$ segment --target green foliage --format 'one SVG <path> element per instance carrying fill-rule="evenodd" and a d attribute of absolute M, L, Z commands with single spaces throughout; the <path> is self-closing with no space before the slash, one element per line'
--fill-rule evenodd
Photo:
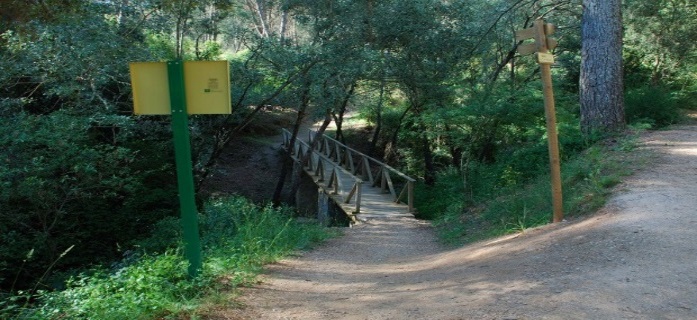
<path fill-rule="evenodd" d="M 10 303 L 0 305 L 0 317 L 15 317 L 23 319 L 52 319 L 59 318 L 82 319 L 154 319 L 197 315 L 197 309 L 207 298 L 220 292 L 251 283 L 260 271 L 262 264 L 274 261 L 294 250 L 306 248 L 331 236 L 330 232 L 315 223 L 303 223 L 290 218 L 290 210 L 286 208 L 275 209 L 269 206 L 260 207 L 240 197 L 230 197 L 210 201 L 200 219 L 205 261 L 202 275 L 197 280 L 188 280 L 187 275 L 187 261 L 182 257 L 181 248 L 176 239 L 170 238 L 170 243 L 161 245 L 171 247 L 160 254 L 150 254 L 141 250 L 133 251 L 119 264 L 110 269 L 96 268 L 69 280 L 66 290 L 53 292 L 41 291 L 35 298 L 40 302 L 34 307 L 23 306 L 25 292 L 7 298 Z M 152 237 L 161 241 L 172 235 L 170 231 L 164 227 L 176 228 L 174 219 L 168 219 L 158 227 Z"/>
<path fill-rule="evenodd" d="M 27 318 L 32 319 L 60 318 L 85 319 L 93 318 L 106 319 L 146 319 L 147 314 L 161 316 L 170 313 L 172 309 L 187 308 L 186 303 L 199 297 L 206 284 L 205 280 L 194 282 L 188 281 L 186 273 L 187 262 L 176 252 L 169 252 L 155 257 L 143 256 L 138 262 L 114 272 L 103 270 L 93 270 L 90 275 L 82 275 L 67 282 L 68 289 L 57 293 L 44 292 L 40 296 L 41 306 L 34 310 L 29 310 Z"/>
<path fill-rule="evenodd" d="M 433 187 L 418 185 L 417 207 L 421 218 L 433 219 L 445 241 L 457 243 L 517 231 L 547 223 L 551 216 L 551 196 L 548 173 L 549 163 L 544 114 L 541 109 L 542 101 L 537 84 L 530 84 L 515 92 L 495 91 L 480 99 L 470 99 L 467 108 L 447 110 L 437 123 L 453 124 L 438 140 L 457 145 L 467 143 L 459 167 L 442 170 Z M 578 180 L 566 180 L 564 186 L 566 212 L 589 212 L 603 202 L 605 193 L 618 180 L 615 174 L 606 174 L 608 163 L 604 162 L 602 157 L 592 151 L 584 151 L 593 141 L 588 139 L 580 132 L 576 96 L 562 91 L 557 97 L 557 126 L 561 151 L 563 175 L 584 175 Z M 583 203 L 575 201 L 579 198 L 586 199 Z"/>
<path fill-rule="evenodd" d="M 422 183 L 417 183 L 415 190 L 415 202 L 417 205 L 417 218 L 423 219 L 432 220 L 445 216 L 455 216 L 463 211 L 465 207 L 470 205 L 473 202 L 471 196 L 466 188 L 467 181 L 457 169 L 450 168 L 440 172 L 437 178 L 435 186 L 428 186 Z"/>
<path fill-rule="evenodd" d="M 65 12 L 62 18 L 43 23 L 35 21 L 15 30 L 9 29 L 2 34 L 0 86 L 0 121 L 13 124 L 0 128 L 0 202 L 0 278 L 3 289 L 51 288 L 57 280 L 39 277 L 53 262 L 58 271 L 119 257 L 119 245 L 124 245 L 139 237 L 151 224 L 173 212 L 174 183 L 168 166 L 171 162 L 161 137 L 170 135 L 159 122 L 139 121 L 123 113 L 132 110 L 128 82 L 128 61 L 148 59 L 148 52 L 134 30 L 125 33 L 99 13 L 105 13 L 102 7 L 75 2 L 75 8 L 90 8 L 92 16 L 81 10 Z M 56 260 L 64 249 L 74 245 L 76 249 L 60 260 Z M 20 268 L 26 252 L 35 251 L 33 259 Z"/>
<path fill-rule="evenodd" d="M 139 225 L 146 221 L 153 221 L 158 217 L 136 217 L 126 214 L 113 214 L 112 208 L 120 208 L 125 213 L 130 212 L 130 200 L 143 190 L 139 172 L 134 170 L 133 163 L 138 159 L 136 151 L 124 146 L 121 140 L 128 130 L 129 120 L 121 117 L 99 116 L 87 117 L 58 110 L 48 115 L 36 115 L 20 113 L 10 118 L 14 125 L 0 127 L 0 160 L 13 165 L 0 167 L 0 205 L 4 208 L 0 214 L 0 229 L 4 243 L 0 250 L 0 259 L 14 265 L 20 263 L 25 253 L 32 249 L 36 250 L 36 259 L 22 273 L 21 287 L 26 285 L 25 281 L 35 275 L 58 256 L 65 248 L 75 245 L 81 254 L 90 257 L 113 257 L 116 242 L 126 242 L 138 234 Z M 124 134 L 111 137 L 113 143 L 98 143 L 98 126 L 119 126 Z M 64 267 L 79 264 L 80 256 L 69 255 L 59 263 Z M 114 227 L 121 228 L 116 233 Z"/>
<path fill-rule="evenodd" d="M 429 0 L 403 1 L 252 1 L 249 6 L 233 0 L 157 1 L 45 1 L 40 4 L 10 0 L 1 10 L 0 39 L 0 118 L 7 125 L 0 129 L 0 257 L 0 284 L 7 289 L 20 274 L 16 285 L 32 297 L 31 287 L 50 288 L 55 280 L 39 277 L 54 261 L 59 271 L 127 255 L 118 265 L 130 267 L 143 251 L 149 264 L 157 264 L 157 254 L 175 256 L 179 239 L 176 207 L 170 131 L 166 117 L 132 118 L 127 62 L 174 59 L 213 59 L 230 56 L 234 115 L 193 117 L 191 123 L 196 181 L 203 182 L 223 147 L 248 124 L 260 106 L 282 106 L 286 111 L 303 106 L 310 118 L 338 113 L 343 106 L 360 110 L 379 132 L 372 151 L 417 177 L 435 178 L 435 186 L 418 185 L 421 217 L 434 218 L 455 236 L 480 223 L 518 230 L 539 223 L 546 192 L 544 187 L 533 187 L 525 201 L 502 208 L 491 202 L 541 180 L 547 166 L 547 145 L 537 65 L 532 58 L 517 56 L 512 31 L 528 27 L 533 17 L 543 17 L 560 27 L 556 34 L 560 40 L 554 72 L 562 158 L 566 163 L 589 145 L 578 127 L 579 6 L 577 1 L 451 1 Z M 691 1 L 657 1 L 627 0 L 625 49 L 628 119 L 660 126 L 675 122 L 677 107 L 696 107 L 695 6 Z M 307 242 L 309 235 L 294 239 L 283 213 L 230 199 L 211 202 L 201 217 L 205 249 L 231 256 L 277 256 L 279 243 Z M 579 165 L 576 180 L 601 189 L 617 181 L 606 176 L 601 165 Z M 180 270 L 180 260 L 166 258 L 157 268 Z M 248 267 L 222 256 L 219 269 Z M 165 318 L 171 304 L 152 305 Z M 111 270 L 97 270 L 98 279 L 111 279 Z M 72 244 L 76 248 L 59 261 L 55 259 Z M 139 243 L 141 249 L 122 252 L 133 243 Z M 149 230 L 156 230 L 151 238 L 138 241 Z M 293 27 L 282 33 L 281 22 Z M 231 277 L 247 279 L 245 271 Z M 256 228 L 271 223 L 276 227 Z"/>
<path fill-rule="evenodd" d="M 652 86 L 647 86 L 628 90 L 625 95 L 625 108 L 627 121 L 630 123 L 646 123 L 655 128 L 665 127 L 665 126 L 676 123 L 682 119 L 682 114 L 679 107 L 677 98 L 665 88 Z"/>
<path fill-rule="evenodd" d="M 459 199 L 452 197 L 448 198 L 447 209 L 433 221 L 445 242 L 461 243 L 514 232 L 522 232 L 526 229 L 545 224 L 550 221 L 552 204 L 549 174 L 541 174 L 525 183 L 509 187 L 491 187 L 488 194 L 480 194 L 478 198 L 472 197 Z M 633 144 L 631 137 L 621 138 L 617 145 L 605 146 L 598 144 L 562 163 L 562 185 L 564 196 L 564 211 L 567 218 L 594 212 L 603 205 L 611 188 L 620 182 L 621 177 L 630 173 L 632 169 L 640 165 L 642 160 L 631 155 L 629 146 Z M 451 170 L 440 181 L 453 185 L 456 180 L 462 181 L 462 174 Z M 464 195 L 474 191 L 464 189 Z M 491 173 L 491 168 L 485 168 L 484 172 Z"/>
<path fill-rule="evenodd" d="M 149 50 L 155 57 L 159 57 L 166 60 L 171 60 L 176 58 L 176 49 L 172 41 L 171 36 L 166 34 L 158 33 L 156 34 L 147 34 L 145 40 L 146 45 L 148 46 Z"/>
<path fill-rule="evenodd" d="M 647 81 L 636 83 L 631 81 L 634 75 L 630 72 L 630 89 L 643 85 L 649 82 L 655 85 L 660 83 L 681 86 L 693 82 L 695 76 L 692 71 L 697 61 L 697 57 L 694 52 L 697 47 L 697 4 L 693 1 L 673 1 L 661 0 L 655 1 L 631 0 L 626 2 L 625 17 L 625 55 L 630 55 L 629 65 L 632 71 L 642 70 Z"/>
<path fill-rule="evenodd" d="M 208 41 L 203 44 L 203 48 L 196 52 L 198 60 L 216 60 L 222 54 L 222 50 L 221 45 L 217 42 L 212 41 Z"/>

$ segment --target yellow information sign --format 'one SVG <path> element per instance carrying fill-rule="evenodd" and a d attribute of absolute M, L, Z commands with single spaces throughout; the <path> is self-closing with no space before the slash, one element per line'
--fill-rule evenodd
<path fill-rule="evenodd" d="M 184 61 L 184 74 L 186 91 L 187 109 L 189 114 L 231 114 L 230 92 L 229 65 L 227 61 Z"/>
<path fill-rule="evenodd" d="M 134 104 L 134 113 L 140 115 L 167 115 L 171 113 L 167 68 L 166 62 L 134 62 L 129 64 L 130 70 Z"/>
<path fill-rule="evenodd" d="M 228 61 L 184 61 L 184 76 L 187 114 L 231 114 L 229 68 Z M 132 62 L 130 67 L 134 104 L 134 113 L 140 115 L 171 115 L 171 110 L 167 70 L 167 64 L 163 62 Z"/>
<path fill-rule="evenodd" d="M 543 64 L 554 64 L 554 55 L 550 53 L 545 53 L 539 52 L 538 51 L 537 56 L 538 63 Z"/>

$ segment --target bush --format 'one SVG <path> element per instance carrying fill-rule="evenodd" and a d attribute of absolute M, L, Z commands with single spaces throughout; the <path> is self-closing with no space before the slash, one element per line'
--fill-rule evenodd
<path fill-rule="evenodd" d="M 15 125 L 0 127 L 0 160 L 10 162 L 12 166 L 0 166 L 0 205 L 3 209 L 0 213 L 0 259 L 15 269 L 10 275 L 3 274 L 6 284 L 9 279 L 19 275 L 18 288 L 32 287 L 37 276 L 68 247 L 75 245 L 77 249 L 59 262 L 58 267 L 74 267 L 88 260 L 91 264 L 97 259 L 112 258 L 117 252 L 117 243 L 124 243 L 138 236 L 140 228 L 158 218 L 130 211 L 133 202 L 143 191 L 142 172 L 135 170 L 134 162 L 138 159 L 137 151 L 129 148 L 119 141 L 112 143 L 102 143 L 89 134 L 96 124 L 106 123 L 121 126 L 123 132 L 128 130 L 129 120 L 118 116 L 100 116 L 88 117 L 63 111 L 57 111 L 47 115 L 35 115 L 20 113 L 8 119 Z M 22 270 L 19 266 L 27 253 L 32 249 L 36 252 L 33 261 Z"/>
<path fill-rule="evenodd" d="M 452 211 L 457 211 L 461 212 L 462 205 L 467 202 L 468 197 L 466 195 L 463 178 L 461 174 L 455 168 L 449 168 L 438 173 L 435 186 L 428 186 L 421 182 L 416 184 L 415 191 L 415 200 L 417 212 L 415 217 L 422 219 L 433 220 L 447 214 Z"/>
<path fill-rule="evenodd" d="M 120 263 L 111 268 L 100 267 L 84 272 L 68 281 L 66 290 L 53 292 L 40 291 L 36 296 L 23 292 L 7 297 L 0 306 L 0 318 L 45 319 L 150 319 L 170 317 L 178 318 L 194 316 L 206 297 L 237 286 L 252 283 L 264 263 L 273 261 L 297 249 L 302 249 L 333 235 L 316 223 L 304 223 L 291 219 L 291 212 L 289 208 L 260 207 L 241 197 L 231 197 L 212 200 L 206 204 L 204 212 L 200 217 L 204 258 L 203 270 L 199 279 L 191 280 L 187 277 L 187 261 L 182 257 L 180 241 L 174 239 L 169 243 L 163 239 L 172 235 L 170 228 L 175 228 L 175 219 L 167 219 L 160 224 L 151 238 L 143 242 L 139 250 L 133 251 Z M 168 246 L 172 247 L 159 254 L 148 254 L 142 248 L 155 248 L 159 250 Z M 35 298 L 38 303 L 32 307 L 25 302 Z"/>
<path fill-rule="evenodd" d="M 479 170 L 477 177 L 483 178 L 474 184 L 487 191 L 478 194 L 474 191 L 474 201 L 454 201 L 449 203 L 448 209 L 439 208 L 443 214 L 437 216 L 435 223 L 442 238 L 447 242 L 460 243 L 513 232 L 518 232 L 550 222 L 552 207 L 550 180 L 548 173 L 540 174 L 524 183 L 509 187 L 490 185 L 502 179 L 497 177 L 502 171 L 494 166 L 472 166 L 472 171 Z M 571 217 L 597 210 L 605 201 L 611 187 L 620 182 L 620 177 L 629 173 L 629 169 L 635 165 L 634 159 L 626 155 L 632 149 L 625 146 L 633 143 L 631 138 L 624 138 L 614 147 L 599 145 L 593 146 L 562 164 L 562 183 L 565 216 Z M 452 181 L 457 174 L 451 171 L 446 181 Z"/>
<path fill-rule="evenodd" d="M 128 62 L 151 58 L 143 43 L 123 34 L 105 18 L 104 6 L 84 4 L 92 14 L 88 16 L 70 12 L 60 13 L 61 18 L 49 23 L 33 20 L 14 30 L 0 34 L 0 119 L 5 125 L 0 128 L 0 274 L 0 289 L 5 290 L 35 288 L 38 279 L 65 249 L 74 245 L 76 249 L 55 263 L 55 270 L 65 270 L 119 258 L 119 248 L 139 237 L 155 222 L 172 213 L 176 200 L 176 182 L 170 169 L 174 157 L 167 157 L 171 148 L 169 126 L 155 121 L 147 122 L 128 116 L 132 109 L 128 79 Z M 23 265 L 24 258 L 29 251 L 35 252 L 32 260 Z M 47 289 L 54 285 L 45 279 L 37 287 Z M 83 6 L 74 1 L 75 8 Z M 160 142 L 166 138 L 166 147 Z"/>
<path fill-rule="evenodd" d="M 628 90 L 625 95 L 625 109 L 627 121 L 630 123 L 645 122 L 656 128 L 664 127 L 679 121 L 682 117 L 679 106 L 676 99 L 667 88 L 655 86 L 647 86 Z"/>

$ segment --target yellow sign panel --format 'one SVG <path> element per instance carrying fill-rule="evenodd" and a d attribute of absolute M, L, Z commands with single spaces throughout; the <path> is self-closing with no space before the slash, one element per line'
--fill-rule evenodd
<path fill-rule="evenodd" d="M 537 55 L 538 63 L 543 64 L 553 64 L 554 62 L 554 55 L 549 53 L 537 53 Z"/>
<path fill-rule="evenodd" d="M 187 110 L 189 114 L 231 114 L 230 92 L 229 65 L 227 61 L 184 61 L 184 72 L 187 106 Z"/>
<path fill-rule="evenodd" d="M 140 115 L 158 115 L 171 114 L 170 98 L 169 93 L 167 66 L 165 62 L 134 62 L 129 64 L 130 70 L 134 104 L 134 113 Z"/>
<path fill-rule="evenodd" d="M 187 109 L 187 114 L 227 114 L 231 113 L 229 78 L 229 65 L 227 61 L 184 61 L 184 78 Z M 171 115 L 167 67 L 167 62 L 135 62 L 130 64 L 131 79 L 134 104 L 134 113 L 140 115 Z"/>

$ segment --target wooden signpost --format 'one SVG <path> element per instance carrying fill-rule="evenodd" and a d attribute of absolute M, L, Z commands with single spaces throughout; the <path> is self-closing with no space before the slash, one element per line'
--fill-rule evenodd
<path fill-rule="evenodd" d="M 550 170 L 553 201 L 553 222 L 557 223 L 563 221 L 563 209 L 560 164 L 559 147 L 556 126 L 556 117 L 553 90 L 551 72 L 551 66 L 554 62 L 554 56 L 549 51 L 557 46 L 557 42 L 553 39 L 546 36 L 553 34 L 555 30 L 554 25 L 544 23 L 543 19 L 539 19 L 534 22 L 533 27 L 516 31 L 516 41 L 523 41 L 529 39 L 535 39 L 534 43 L 525 44 L 518 46 L 518 52 L 522 55 L 536 53 L 537 61 L 540 65 L 541 76 L 543 84 L 544 103 L 546 118 L 546 122 L 550 163 Z"/>
<path fill-rule="evenodd" d="M 188 119 L 188 114 L 227 114 L 231 112 L 229 81 L 229 65 L 227 61 L 185 61 L 177 60 L 166 62 L 135 62 L 130 64 L 131 81 L 134 100 L 134 113 L 141 115 L 171 115 L 176 164 L 181 217 L 186 256 L 189 261 L 188 275 L 193 278 L 200 273 L 202 266 L 202 259 L 198 221 L 198 212 L 195 201 L 194 183 L 192 169 L 191 150 Z"/>

